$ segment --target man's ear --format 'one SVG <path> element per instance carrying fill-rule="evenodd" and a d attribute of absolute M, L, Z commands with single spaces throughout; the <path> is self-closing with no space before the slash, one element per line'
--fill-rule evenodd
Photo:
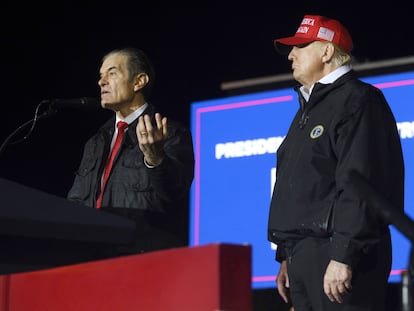
<path fill-rule="evenodd" d="M 322 57 L 322 61 L 325 63 L 329 63 L 331 61 L 333 57 L 335 52 L 335 48 L 333 44 L 332 43 L 328 43 L 323 46 L 324 52 Z"/>
<path fill-rule="evenodd" d="M 139 73 L 135 78 L 134 91 L 136 91 L 136 92 L 143 88 L 148 84 L 149 80 L 149 78 L 147 74 L 145 73 Z"/>

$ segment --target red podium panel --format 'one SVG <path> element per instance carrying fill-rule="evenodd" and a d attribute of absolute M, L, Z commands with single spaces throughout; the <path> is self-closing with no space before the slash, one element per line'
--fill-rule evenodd
<path fill-rule="evenodd" d="M 8 309 L 8 299 L 9 295 L 8 291 L 9 287 L 9 281 L 10 277 L 7 275 L 0 275 L 0 311 L 7 311 Z"/>
<path fill-rule="evenodd" d="M 251 246 L 246 246 L 227 244 L 210 244 L 203 246 L 178 248 L 72 265 L 31 272 L 18 273 L 9 275 L 10 280 L 3 282 L 4 301 L 0 303 L 0 311 L 74 311 L 88 311 L 92 310 L 109 311 L 125 311 L 129 310 L 154 311 L 252 311 L 251 270 Z"/>

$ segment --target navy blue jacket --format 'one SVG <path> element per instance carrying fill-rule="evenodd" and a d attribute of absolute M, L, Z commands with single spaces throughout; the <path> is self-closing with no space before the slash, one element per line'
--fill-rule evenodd
<path fill-rule="evenodd" d="M 300 104 L 300 108 L 294 118 L 286 137 L 277 151 L 277 166 L 276 181 L 270 207 L 268 223 L 268 239 L 278 245 L 276 258 L 279 262 L 285 259 L 284 246 L 287 241 L 294 241 L 309 236 L 327 238 L 331 239 L 331 251 L 330 258 L 351 265 L 357 262 L 358 254 L 378 242 L 381 237 L 389 232 L 387 224 L 367 203 L 365 199 L 358 196 L 349 185 L 348 174 L 354 170 L 370 181 L 372 187 L 376 189 L 397 208 L 403 210 L 404 202 L 404 166 L 400 139 L 394 117 L 381 91 L 373 86 L 357 79 L 352 70 L 331 84 L 324 85 L 317 83 L 312 91 L 309 101 L 305 102 L 297 88 Z"/>

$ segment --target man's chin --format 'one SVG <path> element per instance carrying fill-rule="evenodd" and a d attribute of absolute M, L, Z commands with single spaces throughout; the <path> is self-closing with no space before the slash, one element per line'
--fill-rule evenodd
<path fill-rule="evenodd" d="M 101 107 L 105 109 L 113 109 L 115 108 L 117 104 L 105 101 L 106 100 L 101 100 Z"/>

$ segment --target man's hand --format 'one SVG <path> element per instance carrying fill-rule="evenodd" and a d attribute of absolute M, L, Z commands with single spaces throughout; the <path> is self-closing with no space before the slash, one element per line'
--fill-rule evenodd
<path fill-rule="evenodd" d="M 277 288 L 280 295 L 285 302 L 285 303 L 289 303 L 290 299 L 289 292 L 289 280 L 287 270 L 287 266 L 286 261 L 282 261 L 276 281 L 277 285 Z"/>
<path fill-rule="evenodd" d="M 348 294 L 352 291 L 352 287 L 351 283 L 352 277 L 352 271 L 351 267 L 345 264 L 332 260 L 331 260 L 327 267 L 324 278 L 324 283 L 323 285 L 325 293 L 332 302 L 337 301 L 335 302 L 342 303 L 343 301 L 343 297 Z"/>
<path fill-rule="evenodd" d="M 156 127 L 153 127 L 149 115 L 140 116 L 137 123 L 136 132 L 137 136 L 140 150 L 144 153 L 144 160 L 148 165 L 153 166 L 157 166 L 162 162 L 164 155 L 163 147 L 166 140 L 168 136 L 167 121 L 167 117 L 162 117 L 159 113 L 155 113 Z"/>

